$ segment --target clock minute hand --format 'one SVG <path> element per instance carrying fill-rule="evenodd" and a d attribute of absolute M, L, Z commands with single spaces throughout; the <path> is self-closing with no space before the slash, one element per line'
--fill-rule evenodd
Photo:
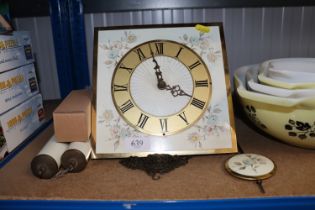
<path fill-rule="evenodd" d="M 173 96 L 174 97 L 181 96 L 185 96 L 192 97 L 192 96 L 188 94 L 183 90 L 181 88 L 179 85 L 175 85 L 171 87 L 170 85 L 166 85 L 166 89 L 165 87 L 166 90 L 171 91 L 171 93 Z"/>
<path fill-rule="evenodd" d="M 155 62 L 155 66 L 154 68 L 157 79 L 157 83 L 158 81 L 157 85 L 159 89 L 164 90 L 166 87 L 167 86 L 164 80 L 163 81 L 162 73 L 160 69 L 160 67 L 154 56 L 154 54 L 151 48 L 151 45 L 149 45 L 150 50 L 152 57 L 154 64 Z"/>

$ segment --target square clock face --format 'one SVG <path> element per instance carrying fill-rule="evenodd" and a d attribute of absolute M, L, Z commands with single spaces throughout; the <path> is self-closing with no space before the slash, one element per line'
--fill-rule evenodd
<path fill-rule="evenodd" d="M 152 154 L 190 155 L 237 152 L 231 96 L 229 74 L 227 70 L 227 64 L 222 24 L 191 25 L 159 25 L 99 28 L 95 28 L 94 49 L 93 89 L 92 130 L 92 139 L 94 143 L 96 158 L 117 158 L 135 156 L 145 156 Z"/>

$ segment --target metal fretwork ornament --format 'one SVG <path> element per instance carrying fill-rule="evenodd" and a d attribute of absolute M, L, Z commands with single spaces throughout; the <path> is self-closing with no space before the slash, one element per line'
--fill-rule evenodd
<path fill-rule="evenodd" d="M 126 167 L 132 169 L 139 169 L 145 171 L 148 175 L 152 177 L 153 180 L 157 180 L 160 179 L 160 175 L 163 174 L 167 173 L 179 167 L 187 164 L 190 157 L 188 156 L 175 156 L 164 154 L 152 154 L 154 155 L 149 155 L 146 157 L 132 157 L 125 159 L 120 160 L 120 164 L 121 164 Z"/>

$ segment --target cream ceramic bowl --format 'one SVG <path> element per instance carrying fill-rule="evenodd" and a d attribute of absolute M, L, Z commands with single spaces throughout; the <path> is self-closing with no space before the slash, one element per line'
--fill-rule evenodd
<path fill-rule="evenodd" d="M 315 88 L 315 58 L 287 58 L 285 59 L 281 59 L 269 60 L 263 63 L 262 64 L 258 76 L 258 80 L 263 84 L 275 87 L 290 89 L 306 89 Z"/>
<path fill-rule="evenodd" d="M 234 75 L 235 89 L 245 112 L 248 117 L 258 128 L 284 142 L 294 145 L 306 148 L 311 148 L 315 149 L 315 97 L 293 98 L 285 98 L 254 92 L 246 89 L 246 72 L 253 68 L 258 68 L 254 65 L 252 66 L 245 66 L 236 70 Z"/>
<path fill-rule="evenodd" d="M 267 71 L 268 77 L 277 79 L 281 81 L 295 83 L 309 82 L 314 83 L 315 81 L 315 63 L 314 65 L 314 73 L 308 72 L 291 71 L 283 70 L 272 68 L 267 69 Z"/>
<path fill-rule="evenodd" d="M 273 74 L 271 74 L 267 71 L 263 71 L 258 74 L 258 80 L 263 84 L 269 85 L 270 86 L 288 89 L 308 89 L 315 88 L 315 82 L 303 82 L 295 80 L 286 79 L 283 77 L 276 76 Z"/>
<path fill-rule="evenodd" d="M 283 71 L 300 72 L 311 73 L 315 73 L 314 64 L 315 66 L 315 58 L 279 58 L 281 59 L 276 59 L 268 60 L 262 63 L 261 65 L 261 69 L 272 68 L 278 71 Z"/>
<path fill-rule="evenodd" d="M 274 87 L 262 84 L 258 82 L 257 78 L 260 67 L 260 65 L 256 64 L 258 65 L 252 66 L 246 73 L 246 84 L 248 89 L 255 92 L 276 96 L 281 97 L 292 98 L 296 98 L 311 97 L 315 96 L 315 89 L 293 89 L 293 90 L 281 88 Z M 310 76 L 314 76 L 314 80 L 315 78 L 315 74 Z M 311 73 L 306 73 L 309 74 L 313 74 Z"/>

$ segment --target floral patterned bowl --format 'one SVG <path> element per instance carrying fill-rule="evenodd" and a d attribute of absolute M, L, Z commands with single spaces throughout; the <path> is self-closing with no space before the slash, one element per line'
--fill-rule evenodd
<path fill-rule="evenodd" d="M 289 98 L 279 97 L 251 91 L 246 89 L 246 72 L 251 69 L 257 67 L 257 65 L 253 65 L 251 66 L 245 66 L 236 70 L 234 75 L 235 89 L 245 112 L 249 119 L 259 128 L 265 132 L 284 142 L 294 145 L 306 148 L 311 148 L 315 149 L 315 96 L 311 97 L 295 98 Z"/>

